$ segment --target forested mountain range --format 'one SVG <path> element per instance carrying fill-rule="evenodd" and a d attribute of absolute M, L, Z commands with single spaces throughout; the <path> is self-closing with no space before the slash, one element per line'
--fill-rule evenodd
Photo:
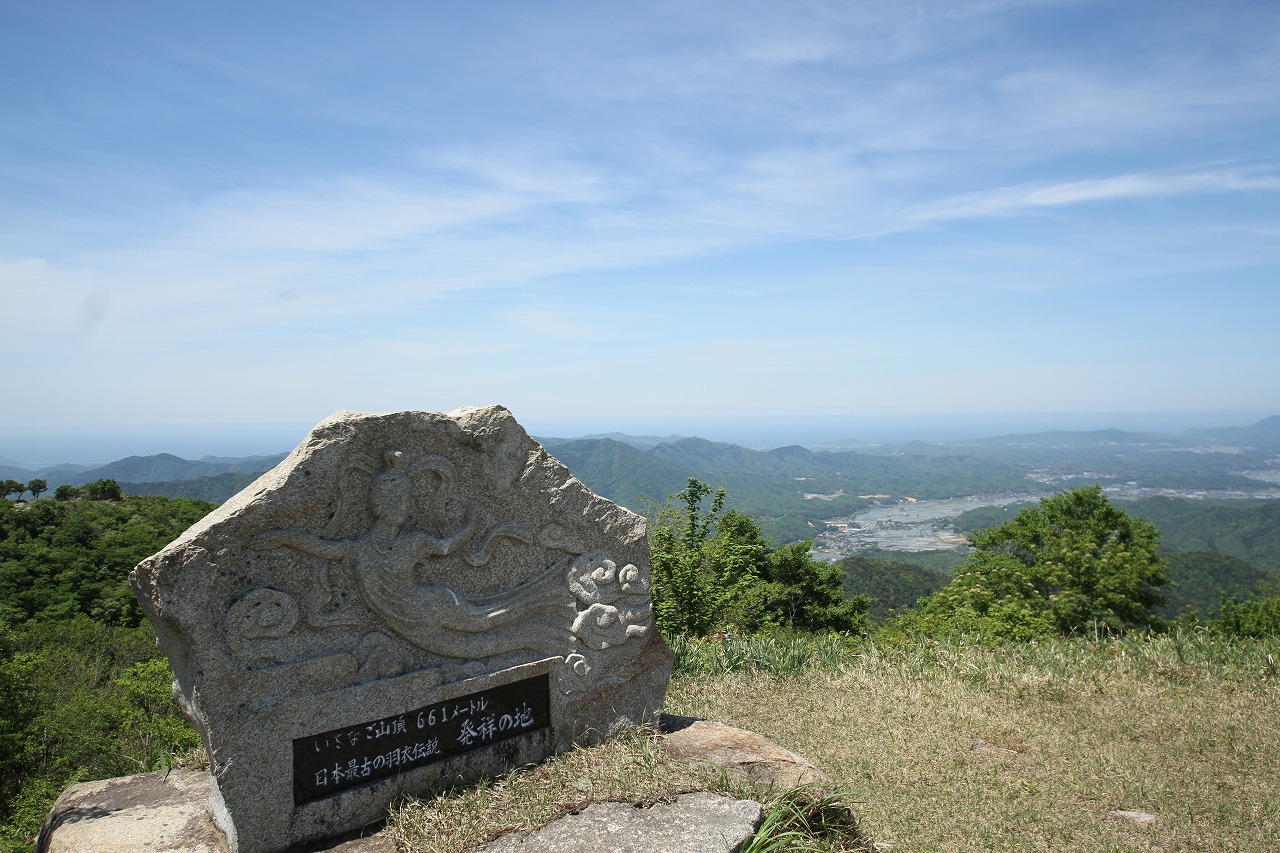
<path fill-rule="evenodd" d="M 165 768 L 173 753 L 196 742 L 172 701 L 169 673 L 128 583 L 128 569 L 284 458 L 280 455 L 190 460 L 167 454 L 124 459 L 102 466 L 66 465 L 38 468 L 0 459 L 0 477 L 20 485 L 42 477 L 45 496 L 13 501 L 0 497 L 0 698 L 0 834 L 19 840 L 33 833 L 64 784 L 78 779 Z M 1241 500 L 1280 484 L 1280 417 L 1246 427 L 1199 431 L 1179 436 L 1104 431 L 1087 433 L 1052 432 L 979 441 L 761 450 L 690 437 L 603 435 L 542 441 L 588 487 L 642 513 L 684 487 L 691 476 L 728 491 L 728 505 L 757 517 L 764 535 L 778 545 L 809 537 L 828 518 L 851 515 L 874 501 L 902 501 L 931 498 L 1004 494 L 1016 499 L 1057 491 L 1068 481 L 1130 483 L 1179 490 L 1234 490 L 1233 500 L 1156 497 L 1115 503 L 1158 527 L 1169 574 L 1162 615 L 1173 617 L 1188 611 L 1212 618 L 1225 596 L 1263 601 L 1280 593 L 1280 500 Z M 952 550 L 908 554 L 864 548 L 838 562 L 846 596 L 870 596 L 872 618 L 910 611 L 919 599 L 943 588 L 963 554 Z M 1001 523 L 1018 513 L 1013 506 L 983 508 L 960 518 L 958 529 Z M 93 485 L 116 485 L 114 499 L 94 499 Z"/>
<path fill-rule="evenodd" d="M 78 486 L 102 479 L 111 479 L 123 484 L 140 484 L 185 481 L 228 474 L 260 474 L 272 468 L 286 457 L 287 453 L 271 455 L 229 458 L 208 456 L 196 461 L 187 460 L 171 454 L 164 453 L 148 456 L 133 456 L 99 466 L 63 464 L 39 468 L 0 463 L 0 478 L 24 481 L 36 477 L 44 479 L 52 486 L 64 484 Z M 161 492 L 139 491 L 134 493 L 163 493 Z M 225 501 L 234 491 L 220 498 Z"/>
<path fill-rule="evenodd" d="M 642 513 L 683 487 L 690 475 L 728 490 L 729 504 L 758 518 L 771 540 L 790 541 L 810 536 L 823 520 L 850 515 L 884 497 L 925 499 L 999 493 L 1044 493 L 1077 481 L 1153 489 L 1234 491 L 1246 495 L 1276 489 L 1280 479 L 1280 415 L 1247 426 L 1196 430 L 1175 435 L 1115 430 L 1047 432 L 962 441 L 864 444 L 846 448 L 811 449 L 795 445 L 764 450 L 694 437 L 602 434 L 579 438 L 542 438 L 543 445 L 594 491 Z M 206 457 L 192 462 L 169 454 L 124 459 L 99 467 L 65 465 L 36 470 L 0 464 L 0 478 L 46 478 L 51 489 L 62 483 L 78 485 L 105 478 L 117 480 L 128 493 L 192 497 L 217 502 L 226 500 L 287 454 L 241 458 Z M 1179 542 L 1177 547 L 1217 551 L 1205 543 Z"/>

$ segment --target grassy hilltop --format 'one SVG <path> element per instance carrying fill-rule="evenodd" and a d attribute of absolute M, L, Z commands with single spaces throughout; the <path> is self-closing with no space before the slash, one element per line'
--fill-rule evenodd
<path fill-rule="evenodd" d="M 1230 553 L 1182 552 L 1181 582 L 1204 599 L 1227 585 L 1249 599 L 1169 625 L 1136 605 L 1150 600 L 1138 585 L 1118 609 L 1104 578 L 1075 576 L 1142 555 L 1147 579 L 1160 568 L 1147 521 L 1129 523 L 1094 490 L 1078 490 L 1028 516 L 1000 515 L 1003 533 L 975 537 L 984 559 L 920 570 L 875 557 L 820 566 L 799 545 L 773 546 L 750 515 L 703 502 L 712 490 L 691 479 L 685 502 L 654 513 L 655 612 L 679 659 L 667 709 L 757 731 L 819 764 L 837 786 L 818 809 L 793 792 L 765 791 L 666 764 L 650 735 L 640 733 L 597 751 L 568 756 L 514 779 L 407 806 L 392 815 L 391 828 L 406 851 L 462 849 L 488 834 L 545 820 L 597 798 L 649 801 L 695 786 L 769 799 L 774 822 L 752 849 L 1018 850 L 1022 849 L 1261 850 L 1280 834 L 1280 791 L 1275 784 L 1275 755 L 1280 754 L 1280 602 L 1273 575 Z M 126 583 L 129 569 L 214 507 L 190 498 L 121 495 L 112 481 L 100 480 L 53 498 L 0 502 L 0 850 L 24 851 L 56 795 L 69 783 L 199 761 L 197 738 L 171 701 L 168 669 Z M 1229 517 L 1205 502 L 1187 544 L 1271 549 L 1270 504 L 1244 505 Z M 1057 545 L 1052 507 L 1075 502 L 1115 527 L 1073 532 Z M 847 815 L 823 831 L 789 821 L 801 815 Z M 897 618 L 873 609 L 866 593 L 902 600 Z M 1041 600 L 1035 584 L 1062 585 L 1075 599 Z M 983 633 L 965 633 L 949 620 L 964 611 Z M 1006 586 L 994 610 L 983 571 Z M 953 608 L 938 605 L 951 584 L 960 581 Z M 1142 824 L 1112 813 L 1128 810 L 1156 816 Z M 1069 564 L 1090 548 L 1100 549 L 1080 567 Z M 529 774 L 555 774 L 544 784 L 527 784 Z M 696 638 L 726 628 L 727 640 Z"/>

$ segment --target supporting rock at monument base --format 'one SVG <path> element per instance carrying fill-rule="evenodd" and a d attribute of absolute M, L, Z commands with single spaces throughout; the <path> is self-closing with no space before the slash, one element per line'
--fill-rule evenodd
<path fill-rule="evenodd" d="M 480 849 L 485 853 L 655 853 L 733 853 L 758 828 L 762 814 L 762 804 L 748 800 L 739 800 L 713 793 L 703 792 L 679 795 L 674 802 L 639 808 L 631 804 L 611 802 L 593 804 L 577 814 L 562 817 L 534 833 L 506 835 Z"/>
<path fill-rule="evenodd" d="M 37 853 L 136 853 L 140 851 L 165 851 L 169 853 L 228 853 L 227 843 L 213 823 L 208 807 L 211 784 L 209 774 L 202 770 L 174 770 L 81 783 L 68 788 L 57 800 L 43 826 L 36 848 Z"/>
<path fill-rule="evenodd" d="M 178 769 L 171 774 L 157 773 L 85 783 L 68 788 L 55 806 L 41 835 L 40 853 L 166 851 L 173 853 L 229 853 L 222 837 L 214 827 L 207 808 L 212 784 L 208 773 Z M 582 851 L 661 851 L 671 853 L 729 853 L 759 825 L 761 804 L 708 793 L 682 794 L 674 802 L 638 807 L 630 803 L 598 803 L 530 832 L 516 832 L 496 839 L 485 848 L 486 853 L 578 853 Z M 795 784 L 825 788 L 830 782 L 811 762 L 752 732 L 694 718 L 663 715 L 663 752 L 672 759 L 718 766 L 731 773 L 741 773 L 770 791 L 780 792 Z M 327 844 L 319 848 L 332 853 L 394 853 L 395 844 L 382 832 Z"/>

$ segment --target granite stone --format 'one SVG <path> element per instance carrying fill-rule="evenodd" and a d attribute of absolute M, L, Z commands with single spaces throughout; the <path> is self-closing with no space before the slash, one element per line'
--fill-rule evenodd
<path fill-rule="evenodd" d="M 287 459 L 134 570 L 132 582 L 175 674 L 175 693 L 212 757 L 210 808 L 231 850 L 271 853 L 381 820 L 389 803 L 402 793 L 422 794 L 538 761 L 575 744 L 596 742 L 629 725 L 657 719 L 673 661 L 652 620 L 649 555 L 643 518 L 590 492 L 526 433 L 506 409 L 494 406 L 446 412 L 337 413 L 318 425 Z"/>
<path fill-rule="evenodd" d="M 749 800 L 740 800 L 708 792 L 680 794 L 675 801 L 642 808 L 626 803 L 608 802 L 592 804 L 580 813 L 565 816 L 532 833 L 505 835 L 482 848 L 483 853 L 653 853 L 730 853 L 737 850 L 759 825 L 762 815 L 762 804 Z"/>

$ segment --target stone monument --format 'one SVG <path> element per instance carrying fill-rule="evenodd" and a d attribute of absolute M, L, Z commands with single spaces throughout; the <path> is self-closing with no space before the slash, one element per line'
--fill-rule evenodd
<path fill-rule="evenodd" d="M 590 492 L 499 406 L 438 413 L 337 413 L 317 426 L 287 459 L 133 571 L 132 582 L 175 673 L 175 692 L 211 754 L 211 814 L 233 850 L 272 853 L 378 821 L 400 793 L 422 794 L 531 763 L 578 743 L 599 741 L 626 725 L 656 719 L 663 701 L 673 658 L 653 624 L 645 519 Z"/>

